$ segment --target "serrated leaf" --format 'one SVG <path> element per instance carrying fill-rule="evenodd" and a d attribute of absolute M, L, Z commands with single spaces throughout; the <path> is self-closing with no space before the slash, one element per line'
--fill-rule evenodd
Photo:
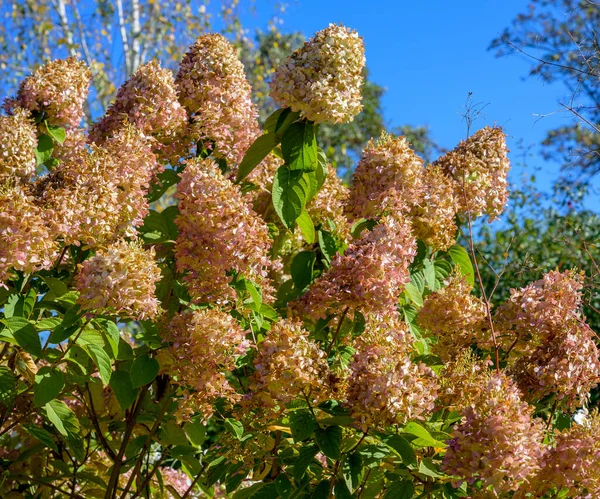
<path fill-rule="evenodd" d="M 315 438 L 318 446 L 325 456 L 336 460 L 340 458 L 342 430 L 339 426 L 330 426 L 324 429 L 317 428 L 315 431 Z"/>
<path fill-rule="evenodd" d="M 111 376 L 109 384 L 113 391 L 122 410 L 124 411 L 131 406 L 137 397 L 138 391 L 137 389 L 133 388 L 129 374 L 123 371 L 116 371 L 111 374 Z"/>
<path fill-rule="evenodd" d="M 312 461 L 320 449 L 315 445 L 308 445 L 310 446 L 302 447 L 299 451 L 299 455 L 294 459 L 293 470 L 293 475 L 296 482 L 300 481 L 304 475 L 309 465 Z"/>
<path fill-rule="evenodd" d="M 59 395 L 65 384 L 64 374 L 60 370 L 45 366 L 40 368 L 35 377 L 34 392 L 34 403 L 37 407 L 41 407 L 54 399 Z"/>
<path fill-rule="evenodd" d="M 455 264 L 459 266 L 461 272 L 465 277 L 470 286 L 473 287 L 475 283 L 475 274 L 473 266 L 470 258 L 468 253 L 465 248 L 459 245 L 453 245 L 447 252 L 450 257 Z"/>
<path fill-rule="evenodd" d="M 74 413 L 68 407 L 65 403 L 59 400 L 52 400 L 44 406 L 48 418 L 54 425 L 61 434 L 65 436 L 70 435 L 77 435 L 79 431 L 79 423 Z"/>
<path fill-rule="evenodd" d="M 309 190 L 309 183 L 302 171 L 291 171 L 283 165 L 277 171 L 274 179 L 272 191 L 272 201 L 276 212 L 286 227 L 290 229 L 294 227 L 296 219 L 300 216 L 304 208 L 307 198 L 307 194 Z"/>
<path fill-rule="evenodd" d="M 112 320 L 102 319 L 95 319 L 94 323 L 98 325 L 100 329 L 103 333 L 106 341 L 110 347 L 112 352 L 113 358 L 116 358 L 118 354 L 119 348 L 120 332 L 118 327 Z"/>
<path fill-rule="evenodd" d="M 296 221 L 305 240 L 309 244 L 313 244 L 315 240 L 315 231 L 314 224 L 310 216 L 306 210 L 303 210 L 301 214 Z"/>
<path fill-rule="evenodd" d="M 295 286 L 298 290 L 302 290 L 312 282 L 312 277 L 314 266 L 316 259 L 316 254 L 312 251 L 302 251 L 296 255 L 292 261 L 290 268 L 290 272 Z"/>
<path fill-rule="evenodd" d="M 275 133 L 266 133 L 256 139 L 252 145 L 248 149 L 238 167 L 236 182 L 240 182 L 252 172 L 280 142 L 280 138 Z"/>
<path fill-rule="evenodd" d="M 311 172 L 317 170 L 317 152 L 316 133 L 315 126 L 310 122 L 304 120 L 294 123 L 286 130 L 281 139 L 281 147 L 283 158 L 287 167 L 291 170 L 299 170 L 307 172 Z"/>
<path fill-rule="evenodd" d="M 239 440 L 241 440 L 243 436 L 244 432 L 244 428 L 242 423 L 236 420 L 231 418 L 227 418 L 224 423 L 227 430 Z"/>
<path fill-rule="evenodd" d="M 338 250 L 337 244 L 332 234 L 326 231 L 320 230 L 319 229 L 318 234 L 319 246 L 324 257 L 326 261 L 330 264 L 333 258 Z"/>
<path fill-rule="evenodd" d="M 310 437 L 317 427 L 317 424 L 311 412 L 304 410 L 300 410 L 296 411 L 291 411 L 289 415 L 291 432 L 294 439 L 297 442 L 304 440 Z"/>
<path fill-rule="evenodd" d="M 419 307 L 423 306 L 424 301 L 422 295 L 419 291 L 417 287 L 413 282 L 406 283 L 405 289 L 406 293 L 412 302 Z"/>
<path fill-rule="evenodd" d="M 54 451 L 58 453 L 59 450 L 51 434 L 42 428 L 36 426 L 30 425 L 23 425 L 26 431 L 35 438 Z"/>
<path fill-rule="evenodd" d="M 3 320 L 8 329 L 11 333 L 18 345 L 31 354 L 39 357 L 42 352 L 42 347 L 38 332 L 36 330 L 35 326 L 25 319 L 20 317 L 12 317 Z"/>
<path fill-rule="evenodd" d="M 435 267 L 432 262 L 432 261 L 428 259 L 424 259 L 423 262 L 424 269 L 423 274 L 425 282 L 430 290 L 434 290 L 435 288 L 436 278 Z"/>
<path fill-rule="evenodd" d="M 147 354 L 143 354 L 136 358 L 135 358 L 130 369 L 130 376 L 133 389 L 140 387 L 150 383 L 156 378 L 160 368 L 158 361 L 156 359 L 149 357 Z"/>
<path fill-rule="evenodd" d="M 104 385 L 109 384 L 111 378 L 112 368 L 110 357 L 102 346 L 90 343 L 83 346 L 84 349 L 92 359 L 96 365 L 101 379 Z"/>
<path fill-rule="evenodd" d="M 409 480 L 397 480 L 387 487 L 386 493 L 384 497 L 386 499 L 411 499 L 414 497 L 415 489 L 413 482 Z"/>

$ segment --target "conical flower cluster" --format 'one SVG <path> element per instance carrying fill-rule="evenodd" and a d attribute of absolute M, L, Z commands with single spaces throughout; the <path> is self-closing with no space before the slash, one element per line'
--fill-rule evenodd
<path fill-rule="evenodd" d="M 473 400 L 473 404 L 464 408 L 463 421 L 453 427 L 452 436 L 444 458 L 443 469 L 450 474 L 472 483 L 479 478 L 484 489 L 492 485 L 495 495 L 507 494 L 517 489 L 540 469 L 540 460 L 542 456 L 543 425 L 542 421 L 533 419 L 533 408 L 521 400 L 519 391 L 513 381 L 503 373 L 483 373 L 478 381 L 484 388 L 480 395 Z"/>
<path fill-rule="evenodd" d="M 349 368 L 350 372 L 346 397 L 354 419 L 364 432 L 373 427 L 384 428 L 392 425 L 403 424 L 412 419 L 422 419 L 434 409 L 437 392 L 437 380 L 432 370 L 421 363 L 412 363 L 410 356 L 412 349 L 412 337 L 406 324 L 391 316 L 386 318 L 378 317 L 371 317 L 367 329 L 356 343 L 356 352 Z"/>
<path fill-rule="evenodd" d="M 10 268 L 28 273 L 39 270 L 51 268 L 57 256 L 57 247 L 52 233 L 46 223 L 42 212 L 29 192 L 22 187 L 16 186 L 10 180 L 0 186 L 0 287 L 8 279 Z"/>
<path fill-rule="evenodd" d="M 193 391 L 188 401 L 184 401 L 183 414 L 200 411 L 206 419 L 212 414 L 212 404 L 220 396 L 236 401 L 239 397 L 224 375 L 234 369 L 236 356 L 245 354 L 250 343 L 245 337 L 245 333 L 235 319 L 228 314 L 216 309 L 204 309 L 200 310 L 189 310 L 175 315 L 169 325 L 166 339 L 171 343 L 168 351 L 173 358 L 173 363 L 169 371 L 180 384 L 189 386 Z"/>
<path fill-rule="evenodd" d="M 510 344 L 516 360 L 512 369 L 524 394 L 529 397 L 540 398 L 555 392 L 559 399 L 566 399 L 569 404 L 585 403 L 591 388 L 597 385 L 600 380 L 600 360 L 594 334 L 581 316 L 581 300 L 582 276 L 572 271 L 551 271 L 541 279 L 520 290 L 513 290 L 509 301 L 499 308 L 496 316 L 503 344 Z"/>
<path fill-rule="evenodd" d="M 455 197 L 459 204 L 462 213 L 469 214 L 474 217 L 484 214 L 488 214 L 490 220 L 497 218 L 503 210 L 508 200 L 507 177 L 510 165 L 507 155 L 508 150 L 506 144 L 505 135 L 500 127 L 485 127 L 464 141 L 460 142 L 458 146 L 434 162 L 434 166 L 439 166 L 443 172 L 454 180 L 455 190 Z"/>
<path fill-rule="evenodd" d="M 372 314 L 395 314 L 399 297 L 409 279 L 408 267 L 416 253 L 416 244 L 407 221 L 401 217 L 387 216 L 373 230 L 364 232 L 359 239 L 350 245 L 343 256 L 336 255 L 330 268 L 318 279 L 314 282 L 307 293 L 294 304 L 294 308 L 305 313 L 307 317 L 315 321 L 330 314 L 337 314 L 347 308 L 351 314 L 359 310 L 363 315 Z"/>
<path fill-rule="evenodd" d="M 115 101 L 109 108 L 103 118 L 90 129 L 90 140 L 100 144 L 107 138 L 112 136 L 127 124 L 131 125 L 138 129 L 142 134 L 155 137 L 161 142 L 172 140 L 178 130 L 184 126 L 187 118 L 186 113 L 179 103 L 171 70 L 164 69 L 156 62 L 151 62 L 139 67 L 127 82 L 121 86 L 117 93 Z"/>
<path fill-rule="evenodd" d="M 446 282 L 443 288 L 427 296 L 418 315 L 418 325 L 430 332 L 437 337 L 437 342 L 434 346 L 435 353 L 444 361 L 454 358 L 457 352 L 464 348 L 469 347 L 481 337 L 486 325 L 486 312 L 484 304 L 480 299 L 471 294 L 471 287 L 457 269 L 456 269 Z"/>
<path fill-rule="evenodd" d="M 308 338 L 308 332 L 302 328 L 301 323 L 289 320 L 282 320 L 272 325 L 264 341 L 260 344 L 254 364 L 256 370 L 251 383 L 251 388 L 254 399 L 260 400 L 262 407 L 275 407 L 275 403 L 281 407 L 293 400 L 306 398 L 314 405 L 326 400 L 328 396 L 327 376 L 329 371 L 325 353 L 319 348 L 317 344 Z"/>
<path fill-rule="evenodd" d="M 155 318 L 158 310 L 158 301 L 155 296 L 156 284 L 161 278 L 161 272 L 154 259 L 154 249 L 146 250 L 137 242 L 119 241 L 103 249 L 98 250 L 96 254 L 80 265 L 80 271 L 77 277 L 76 288 L 81 293 L 78 301 L 84 310 L 93 310 L 103 313 L 142 320 Z"/>
<path fill-rule="evenodd" d="M 263 287 L 263 291 L 268 291 L 267 272 L 269 264 L 268 254 L 270 242 L 267 226 L 251 208 L 237 187 L 223 175 L 212 159 L 188 161 L 177 188 L 180 214 L 175 221 L 180 231 L 175 250 L 178 270 L 185 273 L 183 278 L 193 299 L 198 302 L 213 301 L 221 304 L 235 299 L 235 292 L 229 285 L 231 278 L 230 271 L 239 272 Z"/>
<path fill-rule="evenodd" d="M 417 204 L 422 197 L 422 176 L 424 168 L 422 159 L 414 153 L 405 137 L 395 137 L 384 132 L 380 139 L 375 142 L 371 139 L 364 150 L 360 161 L 354 174 L 348 205 L 349 214 L 355 219 L 366 218 L 374 218 L 389 213 L 406 212 L 412 204 Z"/>
<path fill-rule="evenodd" d="M 56 236 L 62 238 L 66 244 L 84 244 L 92 247 L 113 242 L 124 236 L 135 236 L 135 227 L 141 225 L 148 211 L 148 204 L 145 195 L 148 191 L 151 180 L 160 168 L 147 142 L 136 129 L 125 127 L 116 136 L 106 140 L 103 146 L 80 147 L 74 155 L 69 155 L 59 167 L 37 181 L 35 187 L 37 201 L 43 208 L 48 221 L 54 228 Z"/>
<path fill-rule="evenodd" d="M 73 56 L 63 60 L 59 59 L 51 61 L 38 68 L 31 75 L 21 82 L 15 99 L 7 103 L 9 108 L 16 106 L 26 109 L 34 113 L 44 113 L 44 117 L 50 125 L 57 126 L 77 127 L 84 114 L 84 105 L 86 100 L 91 79 L 91 72 L 83 62 Z"/>
<path fill-rule="evenodd" d="M 35 149 L 37 145 L 37 139 L 36 128 L 30 120 L 27 112 L 19 108 L 13 109 L 13 114 L 8 116 L 0 116 L 0 182 L 6 181 L 8 178 L 15 177 L 26 179 L 30 178 L 35 172 L 36 162 Z"/>
<path fill-rule="evenodd" d="M 192 123 L 187 133 L 196 141 L 200 141 L 202 146 L 213 150 L 213 156 L 226 159 L 230 168 L 235 167 L 242 159 L 245 152 L 260 133 L 257 120 L 258 113 L 251 99 L 251 87 L 246 78 L 244 68 L 237 56 L 235 48 L 220 34 L 208 34 L 199 37 L 184 56 L 176 80 L 180 103 L 187 111 Z"/>
<path fill-rule="evenodd" d="M 331 24 L 328 28 L 320 31 L 287 59 L 284 63 L 276 69 L 270 84 L 272 98 L 282 107 L 291 107 L 293 111 L 299 111 L 302 117 L 317 123 L 339 123 L 350 122 L 362 110 L 361 97 L 361 90 L 363 82 L 363 71 L 365 64 L 364 47 L 362 39 L 356 32 L 340 25 Z"/>

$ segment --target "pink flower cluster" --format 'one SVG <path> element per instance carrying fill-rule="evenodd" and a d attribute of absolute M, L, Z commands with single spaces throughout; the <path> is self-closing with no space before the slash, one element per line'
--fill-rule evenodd
<path fill-rule="evenodd" d="M 201 310 L 189 310 L 176 314 L 170 322 L 165 340 L 170 343 L 169 352 L 174 360 L 169 372 L 181 384 L 189 387 L 192 391 L 189 398 L 183 401 L 181 411 L 185 415 L 199 410 L 207 419 L 212 413 L 212 404 L 219 397 L 224 397 L 233 401 L 239 399 L 238 395 L 224 374 L 234 370 L 236 357 L 245 354 L 250 344 L 236 320 L 228 314 L 216 309 L 203 309 Z"/>
<path fill-rule="evenodd" d="M 80 294 L 78 301 L 84 310 L 93 310 L 100 313 L 132 318 L 141 320 L 154 318 L 158 311 L 159 302 L 155 296 L 156 284 L 161 278 L 161 272 L 154 259 L 154 249 L 146 250 L 137 242 L 118 241 L 104 249 L 98 250 L 95 255 L 80 265 L 80 271 L 77 277 L 76 287 Z"/>
<path fill-rule="evenodd" d="M 178 270 L 185 273 L 183 278 L 193 299 L 197 302 L 208 302 L 225 303 L 235 300 L 235 291 L 228 285 L 232 277 L 227 273 L 233 270 L 258 283 L 268 295 L 269 287 L 266 277 L 269 264 L 268 254 L 270 246 L 270 240 L 266 224 L 251 208 L 236 185 L 223 175 L 215 163 L 208 160 L 189 160 L 177 188 L 180 214 L 175 221 L 180 230 L 175 249 Z"/>
<path fill-rule="evenodd" d="M 183 58 L 175 81 L 179 92 L 179 101 L 187 111 L 191 121 L 187 134 L 195 141 L 200 141 L 200 146 L 212 147 L 210 142 L 214 142 L 214 157 L 224 158 L 232 170 L 241 161 L 246 150 L 260 133 L 257 119 L 258 113 L 251 99 L 251 88 L 246 78 L 244 68 L 237 56 L 235 48 L 220 34 L 207 34 L 198 38 Z"/>
<path fill-rule="evenodd" d="M 416 253 L 416 243 L 406 220 L 400 216 L 388 216 L 383 218 L 373 230 L 364 232 L 359 239 L 350 244 L 344 255 L 336 255 L 329 269 L 313 283 L 306 295 L 294 303 L 294 308 L 304 313 L 306 317 L 314 321 L 325 317 L 329 314 L 340 314 L 346 307 L 352 315 L 356 310 L 366 314 L 395 314 L 399 297 L 410 278 L 408 268 Z"/>
<path fill-rule="evenodd" d="M 50 125 L 57 126 L 77 127 L 84 114 L 84 108 L 91 79 L 91 72 L 84 62 L 73 57 L 62 60 L 53 60 L 39 67 L 31 75 L 21 82 L 15 99 L 6 102 L 5 107 L 10 110 L 17 106 L 36 113 L 42 112 Z"/>
<path fill-rule="evenodd" d="M 139 67 L 129 80 L 119 88 L 115 101 L 109 108 L 105 114 L 90 130 L 89 136 L 91 141 L 101 144 L 107 138 L 115 135 L 124 126 L 129 124 L 139 130 L 143 135 L 155 137 L 161 142 L 168 142 L 173 141 L 177 133 L 186 123 L 186 113 L 179 103 L 173 76 L 170 70 L 161 68 L 157 62 L 151 62 Z"/>
<path fill-rule="evenodd" d="M 37 136 L 36 129 L 27 112 L 20 108 L 16 108 L 10 116 L 0 116 L 0 182 L 13 177 L 18 177 L 27 180 L 33 176 L 35 172 L 36 162 L 35 149 L 37 145 Z"/>

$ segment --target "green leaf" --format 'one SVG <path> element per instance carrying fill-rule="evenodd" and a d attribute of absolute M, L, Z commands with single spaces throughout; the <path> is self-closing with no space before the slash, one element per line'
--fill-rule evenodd
<path fill-rule="evenodd" d="M 342 433 L 342 429 L 338 426 L 330 426 L 325 429 L 321 429 L 319 428 L 315 430 L 315 436 L 317 444 L 325 456 L 336 460 L 340 458 L 340 454 Z"/>
<path fill-rule="evenodd" d="M 328 264 L 331 264 L 331 262 L 338 250 L 338 247 L 335 239 L 332 234 L 326 231 L 320 230 L 319 229 L 318 234 L 319 246 L 324 257 Z"/>
<path fill-rule="evenodd" d="M 409 442 L 404 438 L 398 435 L 393 435 L 386 439 L 385 438 L 385 443 L 399 454 L 403 461 L 407 466 L 416 464 L 417 461 L 415 452 L 413 448 Z"/>
<path fill-rule="evenodd" d="M 304 475 L 309 465 L 313 460 L 317 453 L 318 453 L 319 449 L 315 444 L 300 448 L 298 456 L 294 459 L 293 470 L 293 475 L 296 482 L 300 481 Z"/>
<path fill-rule="evenodd" d="M 322 150 L 319 147 L 318 152 L 318 157 L 317 166 L 316 170 L 311 172 L 307 172 L 308 180 L 309 178 L 310 188 L 308 196 L 307 203 L 316 195 L 323 185 L 329 173 L 328 164 L 327 158 Z"/>
<path fill-rule="evenodd" d="M 277 118 L 276 124 L 274 130 L 280 139 L 289 127 L 298 119 L 300 115 L 300 111 L 292 111 L 291 108 L 285 108 L 282 112 Z"/>
<path fill-rule="evenodd" d="M 344 475 L 347 484 L 350 491 L 353 491 L 359 486 L 362 475 L 362 470 L 363 464 L 362 457 L 359 452 L 354 452 L 348 456 L 344 463 Z"/>
<path fill-rule="evenodd" d="M 292 411 L 289 416 L 290 422 L 290 427 L 294 440 L 297 442 L 304 440 L 310 437 L 317 427 L 317 424 L 314 417 L 310 411 L 304 410 L 300 410 L 296 411 Z"/>
<path fill-rule="evenodd" d="M 64 387 L 65 383 L 64 374 L 60 370 L 45 366 L 38 370 L 38 372 L 35 377 L 34 392 L 34 403 L 37 407 L 41 407 L 56 398 Z"/>
<path fill-rule="evenodd" d="M 173 185 L 177 184 L 180 180 L 180 176 L 175 170 L 171 169 L 166 169 L 157 175 L 157 181 L 154 182 L 147 196 L 148 202 L 152 202 L 156 201 L 161 198 L 164 193 Z"/>
<path fill-rule="evenodd" d="M 316 130 L 314 125 L 310 122 L 304 120 L 292 124 L 284 133 L 281 140 L 281 148 L 284 161 L 290 170 L 299 170 L 309 172 L 316 170 L 318 161 L 316 137 Z"/>
<path fill-rule="evenodd" d="M 291 481 L 287 478 L 285 474 L 281 473 L 277 477 L 275 482 L 277 493 L 283 498 L 290 497 L 292 492 L 293 488 Z"/>
<path fill-rule="evenodd" d="M 60 452 L 51 434 L 47 431 L 42 428 L 36 426 L 30 425 L 22 425 L 28 433 L 37 439 L 57 453 Z"/>
<path fill-rule="evenodd" d="M 241 440 L 243 436 L 244 432 L 243 424 L 240 422 L 231 418 L 227 418 L 224 423 L 227 430 L 239 440 Z"/>
<path fill-rule="evenodd" d="M 352 499 L 352 494 L 348 488 L 347 484 L 342 480 L 336 480 L 334 487 L 334 497 L 341 499 Z"/>
<path fill-rule="evenodd" d="M 435 479 L 439 478 L 447 476 L 440 471 L 439 466 L 434 463 L 431 458 L 423 458 L 419 465 L 419 473 L 430 477 Z"/>
<path fill-rule="evenodd" d="M 423 306 L 424 301 L 422 295 L 419 291 L 417 287 L 413 282 L 406 283 L 405 290 L 411 301 L 416 305 L 420 307 Z"/>
<path fill-rule="evenodd" d="M 424 267 L 423 273 L 428 289 L 433 290 L 435 289 L 436 277 L 435 271 L 435 267 L 432 262 L 432 261 L 428 259 L 424 259 L 423 263 Z"/>
<path fill-rule="evenodd" d="M 436 439 L 431 435 L 427 429 L 417 423 L 413 422 L 407 423 L 402 432 L 413 435 L 417 437 L 416 439 L 412 441 L 413 445 L 424 447 L 429 447 L 444 448 L 448 445 Z"/>
<path fill-rule="evenodd" d="M 314 266 L 316 259 L 316 254 L 312 251 L 302 251 L 295 256 L 290 267 L 290 272 L 295 286 L 298 290 L 302 290 L 312 282 L 312 278 Z"/>
<path fill-rule="evenodd" d="M 267 133 L 257 138 L 245 153 L 244 157 L 239 165 L 236 180 L 239 183 L 251 173 L 257 165 L 259 165 L 266 157 L 280 142 L 280 138 L 275 133 Z"/>
<path fill-rule="evenodd" d="M 38 144 L 35 150 L 37 165 L 41 165 L 51 158 L 54 146 L 52 138 L 49 135 L 43 134 L 38 137 Z"/>
<path fill-rule="evenodd" d="M 116 371 L 112 373 L 109 384 L 113 391 L 122 410 L 124 411 L 131 406 L 136 399 L 137 398 L 138 390 L 132 386 L 132 382 L 128 373 L 123 371 Z"/>
<path fill-rule="evenodd" d="M 34 325 L 27 320 L 21 317 L 12 317 L 3 320 L 8 329 L 12 334 L 17 344 L 29 353 L 38 357 L 41 356 L 42 350 L 41 342 L 37 331 Z"/>
<path fill-rule="evenodd" d="M 408 480 L 397 480 L 390 485 L 387 489 L 384 499 L 411 499 L 414 497 L 415 489 L 413 482 Z"/>
<path fill-rule="evenodd" d="M 188 439 L 193 445 L 198 446 L 202 445 L 206 439 L 206 428 L 201 421 L 194 421 L 185 423 L 183 429 Z"/>
<path fill-rule="evenodd" d="M 42 277 L 44 281 L 48 287 L 55 297 L 60 297 L 68 292 L 68 287 L 61 279 L 49 277 Z"/>
<path fill-rule="evenodd" d="M 48 133 L 54 140 L 60 144 L 63 144 L 66 139 L 66 130 L 62 127 L 55 126 L 51 125 L 46 121 L 44 123 L 46 126 Z"/>
<path fill-rule="evenodd" d="M 287 228 L 292 229 L 296 220 L 301 214 L 306 202 L 309 185 L 307 178 L 302 171 L 291 171 L 283 165 L 277 171 L 273 182 L 272 195 L 273 205 L 279 217 Z"/>
<path fill-rule="evenodd" d="M 75 307 L 67 310 L 61 323 L 51 332 L 50 341 L 52 343 L 58 344 L 65 340 L 75 333 L 79 328 L 78 322 L 81 317 L 79 311 L 79 307 Z"/>
<path fill-rule="evenodd" d="M 174 421 L 169 421 L 160 425 L 160 438 L 161 444 L 165 445 L 180 446 L 187 446 L 188 442 L 187 437 L 183 429 Z"/>
<path fill-rule="evenodd" d="M 96 365 L 101 379 L 104 386 L 110 383 L 112 369 L 111 360 L 104 347 L 96 344 L 90 343 L 83 346 L 84 349 L 92 359 Z"/>
<path fill-rule="evenodd" d="M 17 394 L 17 378 L 11 369 L 5 366 L 0 366 L 0 409 L 11 409 Z"/>
<path fill-rule="evenodd" d="M 296 221 L 305 240 L 309 244 L 313 244 L 315 240 L 315 231 L 314 224 L 310 216 L 306 210 L 303 210 L 301 214 Z"/>
<path fill-rule="evenodd" d="M 143 354 L 134 360 L 130 369 L 130 376 L 133 389 L 140 387 L 152 382 L 158 374 L 160 367 L 157 360 L 148 356 L 147 354 Z"/>
<path fill-rule="evenodd" d="M 61 434 L 66 436 L 69 435 L 78 435 L 79 429 L 79 423 L 74 413 L 68 407 L 65 403 L 59 400 L 52 400 L 44 406 L 47 416 Z"/>
<path fill-rule="evenodd" d="M 461 270 L 461 272 L 466 278 L 468 283 L 472 286 L 474 286 L 475 280 L 475 276 L 474 269 L 469 256 L 465 248 L 459 245 L 453 245 L 447 252 L 455 264 L 458 265 Z"/>
<path fill-rule="evenodd" d="M 113 358 L 117 357 L 119 351 L 119 347 L 120 333 L 118 327 L 113 321 L 101 318 L 94 320 L 94 324 L 98 326 L 103 333 L 106 340 L 111 349 Z"/>
<path fill-rule="evenodd" d="M 329 499 L 330 495 L 330 485 L 329 480 L 322 480 L 315 488 L 311 497 L 313 499 Z"/>

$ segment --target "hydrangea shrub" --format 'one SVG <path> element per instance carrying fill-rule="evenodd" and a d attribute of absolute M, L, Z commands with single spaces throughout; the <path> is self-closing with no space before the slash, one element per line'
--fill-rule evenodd
<path fill-rule="evenodd" d="M 508 151 L 502 129 L 486 126 L 430 165 L 417 156 L 406 139 L 385 134 L 368 142 L 349 187 L 343 184 L 319 147 L 319 125 L 349 122 L 361 111 L 360 91 L 365 60 L 362 38 L 345 26 L 331 25 L 309 40 L 275 71 L 270 85 L 273 98 L 281 107 L 260 127 L 242 66 L 232 45 L 221 35 L 202 35 L 185 55 L 175 75 L 155 61 L 141 66 L 119 90 L 112 106 L 88 129 L 80 127 L 91 71 L 74 58 L 49 62 L 23 81 L 16 96 L 5 100 L 0 127 L 0 496 L 8 498 L 135 498 L 140 497 L 325 498 L 600 498 L 600 414 L 587 406 L 600 375 L 596 336 L 581 313 L 583 277 L 576 269 L 556 270 L 512 294 L 508 301 L 493 311 L 482 287 L 471 237 L 468 251 L 456 243 L 457 234 L 479 216 L 498 217 L 507 202 Z"/>

